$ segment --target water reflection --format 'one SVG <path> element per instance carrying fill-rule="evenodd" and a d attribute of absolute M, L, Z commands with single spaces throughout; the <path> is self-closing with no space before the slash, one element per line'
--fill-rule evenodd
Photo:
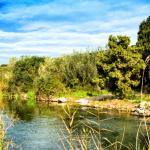
<path fill-rule="evenodd" d="M 6 115 L 13 114 L 14 118 L 19 118 L 14 124 L 14 126 L 9 129 L 7 133 L 7 139 L 12 139 L 17 146 L 10 149 L 19 149 L 18 146 L 26 150 L 34 149 L 37 150 L 44 149 L 48 149 L 53 150 L 62 149 L 62 145 L 60 139 L 63 137 L 60 137 L 60 129 L 66 129 L 62 120 L 60 116 L 62 117 L 69 130 L 76 131 L 71 134 L 75 137 L 77 135 L 84 135 L 84 139 L 88 142 L 88 137 L 91 133 L 90 127 L 92 127 L 92 130 L 99 132 L 99 129 L 101 129 L 101 139 L 105 147 L 109 144 L 106 138 L 113 142 L 117 141 L 121 141 L 123 136 L 123 144 L 129 146 L 131 145 L 135 147 L 136 141 L 136 136 L 140 120 L 139 118 L 130 116 L 126 114 L 112 113 L 114 112 L 106 113 L 95 110 L 83 110 L 82 108 L 74 106 L 65 109 L 61 106 L 50 104 L 36 104 L 33 106 L 28 105 L 25 101 L 9 101 L 5 108 Z M 147 138 L 146 134 L 142 130 L 140 131 L 143 135 L 138 142 L 145 144 L 145 138 Z M 71 117 L 76 110 L 74 117 L 74 123 Z M 65 136 L 68 135 L 67 131 L 65 130 L 64 131 Z M 123 147 L 122 149 L 128 149 Z"/>
<path fill-rule="evenodd" d="M 16 118 L 18 118 L 22 120 L 30 121 L 32 120 L 35 113 L 35 108 L 36 110 L 35 106 L 31 106 L 26 103 L 27 102 L 22 101 L 18 102 L 19 101 L 10 101 L 6 103 L 6 109 Z"/>

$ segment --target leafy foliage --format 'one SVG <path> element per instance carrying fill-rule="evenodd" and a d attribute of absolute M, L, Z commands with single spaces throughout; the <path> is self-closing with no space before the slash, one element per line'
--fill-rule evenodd
<path fill-rule="evenodd" d="M 40 65 L 40 66 L 38 70 L 38 76 L 34 82 L 35 90 L 36 88 L 37 95 L 43 95 L 47 97 L 48 99 L 52 96 L 57 94 L 58 96 L 61 92 L 62 94 L 65 90 L 65 88 L 62 82 L 61 81 L 61 76 L 60 76 L 58 68 L 56 67 L 55 60 L 51 58 L 45 58 L 44 63 Z"/>
<path fill-rule="evenodd" d="M 145 60 L 147 56 L 150 55 L 150 43 L 149 45 L 150 41 L 150 16 L 140 24 L 139 28 L 138 37 L 137 46 L 141 48 L 142 50 L 143 57 Z"/>
<path fill-rule="evenodd" d="M 142 55 L 144 60 L 146 60 L 146 59 L 150 54 L 150 15 L 148 18 L 141 23 L 139 27 L 138 38 L 137 45 L 141 51 Z M 147 85 L 149 88 L 150 86 L 150 62 L 149 62 L 145 70 L 145 79 L 144 77 L 145 85 Z"/>
<path fill-rule="evenodd" d="M 129 46 L 130 42 L 130 41 L 129 37 L 123 36 L 118 36 L 116 37 L 111 35 L 109 38 L 108 45 L 108 49 L 107 51 L 102 53 L 100 51 L 99 57 L 100 61 L 97 65 L 99 69 L 99 74 L 101 74 L 102 72 L 103 78 L 106 78 L 105 82 L 107 83 L 108 88 L 118 96 L 121 98 L 126 97 L 129 92 L 130 94 L 132 87 L 133 87 L 138 85 L 140 80 L 140 71 L 143 67 L 144 69 L 144 61 L 140 58 L 142 57 L 140 53 L 138 53 L 137 48 L 134 46 Z"/>
<path fill-rule="evenodd" d="M 63 79 L 66 86 L 73 88 L 80 87 L 86 87 L 87 85 L 91 85 L 91 88 L 97 88 L 99 82 L 97 69 L 96 66 L 96 58 L 97 52 L 94 52 L 78 53 L 77 52 L 72 55 L 68 56 L 65 57 L 64 66 L 64 71 L 63 69 L 64 75 Z"/>
<path fill-rule="evenodd" d="M 27 92 L 28 90 L 32 90 L 33 88 L 33 84 L 34 80 L 38 73 L 38 69 L 41 63 L 44 62 L 44 58 L 39 58 L 41 57 L 32 56 L 34 57 L 22 57 L 22 59 L 18 60 L 13 67 L 12 72 L 13 75 L 12 76 L 11 80 L 9 82 L 9 87 L 11 87 L 7 90 L 12 91 L 23 92 Z"/>

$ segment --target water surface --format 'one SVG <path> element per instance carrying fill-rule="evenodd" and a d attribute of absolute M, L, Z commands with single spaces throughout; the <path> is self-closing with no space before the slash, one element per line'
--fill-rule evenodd
<path fill-rule="evenodd" d="M 8 141 L 12 140 L 14 144 L 8 149 L 16 150 L 21 148 L 24 150 L 59 150 L 63 149 L 62 146 L 60 138 L 61 136 L 60 131 L 64 126 L 60 117 L 60 115 L 63 115 L 62 106 L 58 106 L 50 104 L 51 105 L 42 104 L 38 104 L 37 106 L 33 108 L 29 108 L 22 106 L 17 106 L 9 105 L 5 108 L 3 117 L 7 127 L 10 123 L 12 118 L 15 118 L 16 120 L 13 125 L 7 130 L 6 139 Z M 123 142 L 127 145 L 135 145 L 135 139 L 139 125 L 141 119 L 137 117 L 131 116 L 127 114 L 118 113 L 114 112 L 109 112 L 111 113 L 100 113 L 99 119 L 101 120 L 100 123 L 101 128 L 104 128 L 109 130 L 112 132 L 106 132 L 106 131 L 102 133 L 104 137 L 106 137 L 110 140 L 114 141 L 119 140 L 121 140 L 121 138 L 124 134 L 124 138 Z M 93 110 L 84 110 L 80 109 L 80 117 L 81 121 L 85 119 L 95 120 L 96 122 L 97 118 L 89 114 L 87 111 L 89 111 L 96 112 Z"/>

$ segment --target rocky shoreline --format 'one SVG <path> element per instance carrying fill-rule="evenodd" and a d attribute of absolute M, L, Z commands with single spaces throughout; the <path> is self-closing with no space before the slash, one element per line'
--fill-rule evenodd
<path fill-rule="evenodd" d="M 150 117 L 150 102 L 142 101 L 144 102 L 142 102 L 130 112 L 132 113 L 130 114 L 144 117 Z"/>
<path fill-rule="evenodd" d="M 141 117 L 150 117 L 150 102 L 144 101 L 138 104 L 133 104 L 132 102 L 121 100 L 115 99 L 114 100 L 112 95 L 103 95 L 103 96 L 87 98 L 84 98 L 76 100 L 70 100 L 72 99 L 62 97 L 58 98 L 51 99 L 50 103 L 51 102 L 67 104 L 76 104 L 81 105 L 81 106 L 90 108 L 99 109 L 104 110 L 102 109 L 112 110 L 130 113 L 132 115 L 138 116 Z"/>

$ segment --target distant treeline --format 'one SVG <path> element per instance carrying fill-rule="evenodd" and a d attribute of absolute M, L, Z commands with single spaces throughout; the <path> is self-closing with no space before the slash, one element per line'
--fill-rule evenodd
<path fill-rule="evenodd" d="M 98 91 L 102 89 L 107 89 L 113 93 L 120 98 L 124 98 L 135 89 L 140 89 L 142 79 L 143 77 L 143 83 L 145 87 L 150 88 L 150 63 L 149 59 L 150 51 L 150 17 L 149 17 L 140 24 L 138 33 L 137 38 L 138 39 L 136 45 L 130 45 L 130 38 L 127 36 L 117 36 L 109 35 L 108 43 L 105 49 L 97 49 L 97 51 L 90 51 L 82 53 L 80 52 L 74 52 L 73 54 L 59 57 L 55 58 L 45 57 L 40 57 L 34 56 L 30 57 L 24 56 L 19 59 L 13 58 L 9 61 L 11 62 L 7 65 L 1 65 L 0 70 L 1 75 L 0 82 L 0 91 L 6 91 L 12 93 L 26 93 L 29 91 L 34 91 L 38 95 L 50 96 L 51 95 L 56 95 L 67 92 L 69 90 L 74 90 L 78 89 Z"/>

